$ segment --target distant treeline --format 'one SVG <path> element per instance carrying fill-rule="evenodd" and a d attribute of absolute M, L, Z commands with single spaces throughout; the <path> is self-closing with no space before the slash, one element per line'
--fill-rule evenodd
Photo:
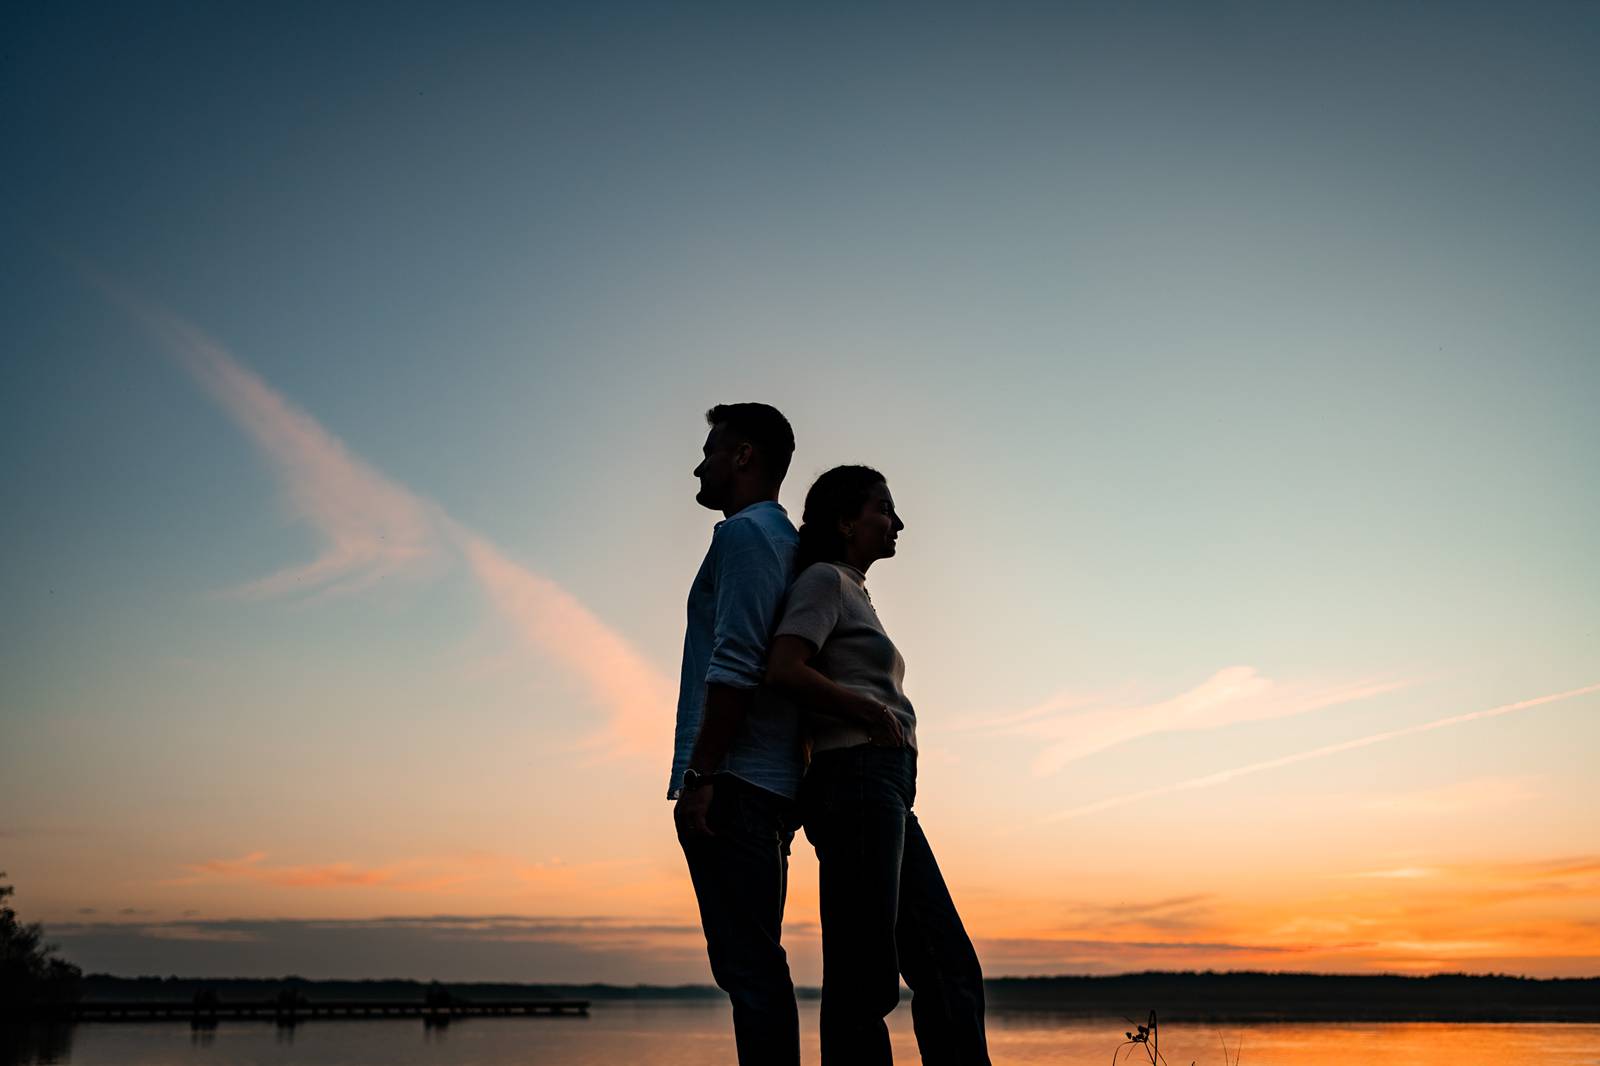
<path fill-rule="evenodd" d="M 1087 1016 L 1141 1018 L 1153 1008 L 1166 1020 L 1483 1021 L 1600 1021 L 1600 978 L 1536 979 L 1494 975 L 1372 976 L 1253 972 L 1152 972 L 1126 975 L 999 978 L 986 981 L 990 1010 L 1035 1010 Z M 340 980 L 152 977 L 127 978 L 95 973 L 83 979 L 83 1000 L 191 1000 L 204 989 L 224 1002 L 269 1000 L 292 988 L 308 1000 L 424 1000 L 433 988 L 470 1002 L 541 999 L 690 1001 L 721 998 L 719 989 L 703 985 L 674 986 L 585 984 L 435 983 L 407 980 Z M 800 989 L 801 998 L 815 998 L 816 989 Z"/>
<path fill-rule="evenodd" d="M 82 979 L 82 1001 L 191 1001 L 198 991 L 208 990 L 224 1003 L 275 1000 L 283 991 L 293 989 L 308 1000 L 342 1000 L 425 1001 L 430 991 L 443 988 L 453 996 L 470 1002 L 519 1001 L 535 999 L 634 1000 L 690 1000 L 723 997 L 723 993 L 713 986 L 695 985 L 674 986 L 587 984 L 542 984 L 435 982 L 400 979 L 348 980 L 315 980 L 292 975 L 280 978 L 197 978 L 170 976 L 123 977 L 94 973 Z"/>
<path fill-rule="evenodd" d="M 1067 976 L 993 979 L 986 982 L 990 1009 L 1050 1011 L 1138 1018 L 1152 1007 L 1168 1020 L 1399 1021 L 1600 1021 L 1600 978 L 1538 979 L 1507 976 L 1451 974 L 1421 977 L 1255 972 L 1149 972 L 1107 977 Z"/>

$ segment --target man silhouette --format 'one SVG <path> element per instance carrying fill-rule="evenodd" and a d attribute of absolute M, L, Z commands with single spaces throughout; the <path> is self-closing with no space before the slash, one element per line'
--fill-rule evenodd
<path fill-rule="evenodd" d="M 799 1056 L 797 1009 L 781 936 L 790 846 L 797 823 L 794 800 L 805 765 L 798 717 L 792 707 L 760 687 L 769 640 L 789 584 L 797 532 L 776 499 L 795 447 L 791 426 L 781 413 L 766 404 L 715 405 L 705 416 L 710 427 L 695 474 L 701 483 L 696 502 L 724 514 L 690 590 L 669 797 L 676 800 L 674 817 L 697 897 L 713 977 L 731 999 L 740 1066 L 798 1066 Z"/>

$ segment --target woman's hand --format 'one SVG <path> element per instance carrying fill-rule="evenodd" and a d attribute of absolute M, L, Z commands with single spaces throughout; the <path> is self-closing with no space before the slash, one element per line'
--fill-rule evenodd
<path fill-rule="evenodd" d="M 888 747 L 906 747 L 905 730 L 897 716 L 885 705 L 862 693 L 842 687 L 818 671 L 809 663 L 819 650 L 804 638 L 785 634 L 774 639 L 768 653 L 768 663 L 765 679 L 768 684 L 791 693 L 806 709 L 868 731 L 871 744 Z"/>
<path fill-rule="evenodd" d="M 867 725 L 870 741 L 873 745 L 893 748 L 906 746 L 906 740 L 903 726 L 898 717 L 888 706 L 879 704 L 877 716 Z"/>

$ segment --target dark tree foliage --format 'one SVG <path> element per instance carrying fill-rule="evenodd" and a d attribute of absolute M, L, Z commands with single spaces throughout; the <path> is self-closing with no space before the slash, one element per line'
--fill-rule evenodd
<path fill-rule="evenodd" d="M 54 956 L 55 946 L 43 944 L 43 929 L 39 923 L 22 924 L 8 901 L 15 889 L 3 881 L 5 873 L 0 871 L 0 1008 L 15 1009 L 56 1006 L 76 1001 L 82 976 L 80 968 Z"/>

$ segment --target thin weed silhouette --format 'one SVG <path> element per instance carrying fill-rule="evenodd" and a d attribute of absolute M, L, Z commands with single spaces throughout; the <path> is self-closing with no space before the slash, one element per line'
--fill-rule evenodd
<path fill-rule="evenodd" d="M 1128 1018 L 1129 1025 L 1135 1025 L 1135 1029 L 1125 1032 L 1125 1039 L 1113 1052 L 1113 1066 L 1118 1066 L 1130 1060 L 1136 1051 L 1143 1051 L 1150 1066 L 1167 1066 L 1167 1061 L 1161 1053 L 1159 1045 L 1159 1023 L 1157 1013 L 1153 1008 L 1149 1013 L 1146 1024 L 1138 1025 Z M 1231 1054 L 1225 1038 L 1219 1035 L 1223 1050 L 1224 1066 L 1238 1066 L 1242 1055 L 1242 1038 Z M 1192 1060 L 1191 1066 L 1197 1066 Z"/>
<path fill-rule="evenodd" d="M 1159 1050 L 1159 1025 L 1156 1011 L 1152 1009 L 1149 1013 L 1146 1025 L 1137 1025 L 1129 1019 L 1129 1024 L 1136 1025 L 1136 1031 L 1125 1032 L 1125 1041 L 1116 1048 L 1113 1055 L 1113 1066 L 1119 1066 L 1120 1061 L 1131 1058 L 1136 1049 L 1144 1051 L 1151 1066 L 1166 1066 L 1166 1061 Z"/>

